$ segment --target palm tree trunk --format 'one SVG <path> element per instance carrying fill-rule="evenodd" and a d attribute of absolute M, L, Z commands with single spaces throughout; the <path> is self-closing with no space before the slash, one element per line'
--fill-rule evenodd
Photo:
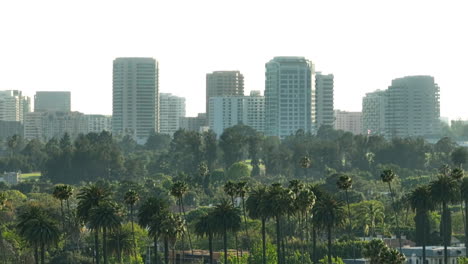
<path fill-rule="evenodd" d="M 104 264 L 108 264 L 107 253 L 107 230 L 104 226 L 103 228 L 103 235 L 102 233 L 103 244 L 102 249 L 103 247 L 103 262 Z"/>
<path fill-rule="evenodd" d="M 236 231 L 235 234 L 235 240 L 236 256 L 238 263 L 239 261 L 239 253 L 238 240 L 238 236 Z M 233 206 L 235 207 L 235 203 L 234 196 L 231 196 L 231 201 Z"/>
<path fill-rule="evenodd" d="M 400 229 L 399 225 L 398 216 L 396 205 L 394 199 L 395 199 L 394 196 L 391 186 L 391 184 L 392 183 L 388 182 L 388 185 L 390 193 L 392 199 L 392 203 L 394 211 L 395 218 L 397 229 L 397 236 L 399 243 L 399 251 L 401 254 L 402 250 L 402 245 Z"/>
<path fill-rule="evenodd" d="M 246 198 L 242 197 L 242 203 L 244 218 L 244 224 L 245 232 L 247 239 L 249 253 L 251 250 L 250 241 L 250 237 L 248 231 L 247 221 L 246 210 L 245 203 L 245 199 Z"/>
<path fill-rule="evenodd" d="M 65 231 L 65 217 L 63 205 L 63 200 L 60 199 L 61 212 L 62 222 L 62 226 Z"/>
<path fill-rule="evenodd" d="M 332 264 L 332 241 L 331 230 L 331 226 L 329 223 L 327 226 L 327 231 L 328 247 L 328 264 Z"/>
<path fill-rule="evenodd" d="M 169 245 L 168 240 L 165 236 L 164 241 L 164 250 L 165 264 L 169 264 Z"/>
<path fill-rule="evenodd" d="M 34 255 L 35 263 L 38 264 L 39 264 L 39 249 L 37 243 L 34 243 Z"/>
<path fill-rule="evenodd" d="M 449 264 L 448 259 L 448 244 L 449 242 L 447 238 L 449 237 L 447 233 L 450 231 L 446 229 L 448 229 L 447 226 L 447 220 L 448 222 L 447 216 L 448 212 L 447 203 L 445 202 L 443 202 L 443 208 L 442 217 L 443 225 L 442 223 L 443 235 L 444 253 L 444 264 Z"/>
<path fill-rule="evenodd" d="M 429 229 L 427 221 L 427 210 L 424 214 L 423 222 L 423 226 L 422 249 L 422 264 L 426 264 L 426 230 Z"/>
<path fill-rule="evenodd" d="M 193 256 L 194 254 L 192 244 L 192 242 L 190 232 L 188 225 L 187 226 L 187 233 L 189 241 L 190 250 L 192 254 Z M 186 214 L 183 202 L 183 200 L 181 197 L 180 200 L 181 205 L 184 218 L 185 222 L 186 220 Z"/>
<path fill-rule="evenodd" d="M 133 251 L 134 257 L 136 260 L 137 255 L 136 244 L 135 234 L 133 216 L 134 211 L 133 206 L 133 204 L 131 204 L 130 207 L 131 227 L 132 231 L 133 247 Z"/>
<path fill-rule="evenodd" d="M 464 207 L 465 213 L 465 245 L 465 254 L 467 258 L 468 256 L 468 227 L 467 229 L 468 223 L 468 200 L 466 200 L 464 201 L 465 205 L 465 209 Z"/>
<path fill-rule="evenodd" d="M 209 252 L 209 256 L 210 260 L 209 261 L 210 264 L 213 264 L 213 237 L 212 233 L 209 233 L 208 236 Z"/>
<path fill-rule="evenodd" d="M 316 225 L 313 225 L 312 229 L 312 233 L 313 255 L 313 263 L 317 263 L 318 262 L 317 257 L 317 234 Z"/>
<path fill-rule="evenodd" d="M 45 264 L 45 243 L 43 242 L 41 242 L 41 264 Z"/>
<path fill-rule="evenodd" d="M 95 229 L 94 239 L 95 245 L 95 256 L 96 264 L 99 264 L 100 262 L 99 245 L 99 238 L 98 233 L 99 235 L 98 231 L 99 233 L 98 229 Z"/>
<path fill-rule="evenodd" d="M 120 243 L 120 237 L 121 239 L 120 232 L 121 232 L 120 227 L 117 231 L 117 250 L 118 262 L 121 263 L 122 263 L 122 251 Z"/>
<path fill-rule="evenodd" d="M 155 262 L 153 263 L 158 264 L 158 242 L 157 244 L 158 240 L 158 236 L 156 235 L 154 238 L 154 252 Z"/>
<path fill-rule="evenodd" d="M 228 259 L 227 242 L 227 230 L 225 221 L 224 219 L 223 228 L 223 237 L 224 253 L 224 263 L 228 264 Z"/>
<path fill-rule="evenodd" d="M 265 264 L 266 264 L 266 219 L 264 218 L 263 217 L 261 221 L 262 223 L 262 242 L 262 263 Z"/>
<path fill-rule="evenodd" d="M 276 233 L 277 239 L 276 237 L 277 249 L 277 262 L 278 264 L 282 264 L 281 249 L 281 239 L 280 228 L 281 230 L 280 223 L 280 217 L 278 216 L 276 216 Z"/>
<path fill-rule="evenodd" d="M 348 229 L 349 235 L 349 239 L 351 239 L 352 235 L 352 226 L 351 215 L 349 199 L 348 193 L 348 189 L 346 189 L 345 192 L 347 207 L 348 211 L 349 227 L 349 231 Z M 353 240 L 352 244 L 353 243 L 352 247 L 353 253 L 353 263 L 356 263 L 356 261 L 355 244 Z"/>

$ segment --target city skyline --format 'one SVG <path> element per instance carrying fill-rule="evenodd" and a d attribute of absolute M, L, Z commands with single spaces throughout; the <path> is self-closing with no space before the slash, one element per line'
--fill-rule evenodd
<path fill-rule="evenodd" d="M 335 108 L 348 111 L 360 111 L 362 97 L 368 92 L 387 89 L 390 81 L 399 77 L 415 75 L 432 75 L 441 88 L 441 116 L 468 119 L 468 110 L 456 106 L 463 104 L 463 90 L 468 87 L 468 81 L 463 76 L 464 63 L 468 58 L 466 48 L 468 40 L 462 33 L 468 18 L 463 16 L 464 3 L 441 4 L 417 1 L 394 1 L 390 3 L 376 3 L 369 1 L 326 3 L 295 1 L 287 5 L 273 2 L 265 6 L 263 1 L 253 3 L 240 1 L 234 5 L 209 1 L 198 3 L 184 2 L 182 9 L 180 4 L 142 2 L 138 5 L 129 6 L 117 1 L 111 5 L 100 3 L 83 2 L 79 4 L 68 4 L 57 1 L 46 1 L 39 3 L 31 1 L 28 8 L 19 15 L 24 3 L 0 3 L 0 23 L 5 41 L 0 50 L 0 69 L 3 74 L 0 80 L 0 90 L 20 90 L 32 98 L 35 91 L 72 91 L 72 110 L 92 114 L 112 114 L 112 61 L 118 57 L 154 57 L 160 64 L 160 92 L 187 97 L 187 115 L 192 116 L 205 111 L 205 75 L 212 71 L 238 70 L 245 76 L 245 95 L 254 90 L 264 91 L 265 63 L 277 56 L 304 56 L 316 65 L 316 70 L 335 77 Z M 280 14 L 290 18 L 289 22 L 274 20 Z M 122 15 L 129 15 L 131 19 L 120 20 Z M 234 29 L 242 35 L 233 38 Z M 237 19 L 241 11 L 244 19 Z M 122 41 L 121 34 L 126 34 L 126 39 Z M 450 11 L 450 16 L 440 16 Z M 86 14 L 86 21 L 79 18 Z M 156 36 L 146 32 L 157 32 Z M 416 21 L 413 14 L 419 15 Z M 90 98 L 89 93 L 97 94 Z"/>

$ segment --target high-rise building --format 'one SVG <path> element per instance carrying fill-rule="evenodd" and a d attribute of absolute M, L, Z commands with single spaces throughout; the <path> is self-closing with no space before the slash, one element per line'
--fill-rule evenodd
<path fill-rule="evenodd" d="M 192 131 L 201 132 L 201 130 L 205 127 L 208 122 L 207 120 L 206 113 L 200 113 L 195 117 L 180 117 L 179 121 L 180 129 L 183 129 L 188 131 Z"/>
<path fill-rule="evenodd" d="M 362 133 L 366 135 L 383 135 L 385 132 L 385 110 L 387 99 L 385 91 L 378 90 L 371 93 L 366 94 L 362 101 L 362 121 L 363 129 Z"/>
<path fill-rule="evenodd" d="M 91 133 L 92 132 L 96 133 L 100 133 L 103 131 L 112 131 L 112 118 L 111 116 L 103 115 L 85 115 L 85 117 L 87 121 L 87 133 Z"/>
<path fill-rule="evenodd" d="M 19 135 L 19 136 L 23 137 L 23 132 L 24 130 L 22 122 L 16 121 L 4 121 L 0 120 L 0 139 L 6 139 L 15 135 Z"/>
<path fill-rule="evenodd" d="M 238 71 L 215 71 L 206 75 L 206 108 L 207 118 L 209 119 L 210 112 L 209 111 L 209 98 L 213 97 L 228 96 L 244 96 L 244 76 Z"/>
<path fill-rule="evenodd" d="M 114 134 L 119 135 L 128 135 L 141 144 L 145 143 L 150 134 L 155 132 L 159 132 L 159 109 L 158 86 L 158 64 L 156 60 L 152 58 L 116 58 L 113 63 L 113 105 L 112 128 Z"/>
<path fill-rule="evenodd" d="M 209 120 L 209 126 L 219 137 L 225 129 L 240 124 L 247 125 L 260 132 L 264 132 L 264 98 L 259 91 L 252 91 L 249 96 L 233 96 L 211 97 L 209 102 L 209 106 L 211 113 Z"/>
<path fill-rule="evenodd" d="M 312 132 L 314 128 L 315 118 L 315 95 L 314 66 L 312 62 L 302 57 L 276 57 L 270 61 L 266 65 L 265 102 L 265 126 L 266 134 L 270 136 L 277 136 L 282 138 L 296 133 L 299 129 L 308 132 Z"/>
<path fill-rule="evenodd" d="M 402 78 L 394 79 L 386 92 L 387 100 L 385 111 L 385 133 L 387 137 L 412 137 L 416 136 L 429 137 L 440 134 L 440 117 L 439 86 L 434 82 L 434 78 L 430 76 L 408 76 Z"/>
<path fill-rule="evenodd" d="M 333 127 L 335 119 L 334 114 L 334 75 L 332 74 L 324 75 L 319 72 L 318 71 L 315 77 L 316 101 L 316 129 L 320 128 L 320 126 L 325 125 Z"/>
<path fill-rule="evenodd" d="M 26 115 L 24 125 L 24 135 L 25 139 L 37 139 L 47 141 L 53 138 L 61 138 L 65 133 L 69 134 L 71 138 L 75 138 L 80 134 L 84 134 L 88 133 L 87 119 L 86 119 L 85 115 L 79 112 L 65 112 L 50 111 L 46 112 L 31 112 Z"/>
<path fill-rule="evenodd" d="M 23 96 L 21 91 L 15 90 L 6 90 L 4 91 L 0 91 L 0 121 L 14 121 L 22 123 L 24 120 L 24 115 L 30 111 L 30 98 L 26 96 Z"/>
<path fill-rule="evenodd" d="M 363 129 L 362 124 L 362 113 L 360 112 L 352 112 L 336 110 L 335 113 L 335 129 L 350 132 L 356 135 L 361 134 Z"/>
<path fill-rule="evenodd" d="M 37 91 L 34 97 L 34 112 L 58 111 L 61 112 L 71 112 L 71 92 L 67 91 Z"/>
<path fill-rule="evenodd" d="M 172 135 L 174 133 L 180 128 L 180 118 L 186 116 L 186 111 L 185 98 L 181 97 L 175 96 L 169 93 L 160 93 L 159 95 L 160 101 L 159 99 L 160 111 L 160 133 Z"/>

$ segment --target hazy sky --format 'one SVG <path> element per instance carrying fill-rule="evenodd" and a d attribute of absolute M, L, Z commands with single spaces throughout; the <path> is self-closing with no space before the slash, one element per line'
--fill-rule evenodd
<path fill-rule="evenodd" d="M 295 1 L 291 0 L 277 1 L 242 0 L 230 1 L 176 0 L 152 1 L 83 1 L 49 0 L 13 1 L 0 1 L 0 90 L 19 89 L 30 95 L 39 90 L 70 90 L 72 94 L 72 110 L 88 113 L 112 114 L 112 60 L 117 57 L 136 56 L 155 57 L 160 63 L 160 91 L 187 97 L 187 114 L 192 116 L 205 110 L 205 74 L 217 70 L 239 70 L 244 74 L 246 93 L 252 90 L 264 90 L 264 64 L 274 56 L 304 56 L 313 61 L 317 70 L 335 75 L 335 109 L 361 111 L 361 97 L 367 92 L 387 88 L 393 78 L 419 74 L 433 75 L 441 88 L 441 116 L 468 119 L 468 108 L 466 104 L 468 92 L 467 64 L 468 60 L 468 1 L 348 1 Z"/>

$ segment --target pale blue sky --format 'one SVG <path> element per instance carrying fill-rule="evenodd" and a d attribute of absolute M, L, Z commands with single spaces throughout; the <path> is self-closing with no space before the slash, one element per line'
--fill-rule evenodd
<path fill-rule="evenodd" d="M 262 1 L 258 0 L 216 1 L 191 0 L 181 1 L 81 1 L 17 0 L 19 1 L 0 1 L 0 90 L 19 89 L 32 96 L 36 90 L 70 90 L 72 94 L 72 109 L 88 113 L 112 114 L 112 61 L 115 57 L 134 56 L 156 57 L 160 64 L 160 91 L 187 97 L 187 113 L 192 116 L 205 110 L 205 73 L 217 70 L 239 70 L 244 74 L 246 91 L 264 89 L 264 64 L 274 56 L 304 56 L 313 61 L 317 70 L 335 75 L 335 107 L 344 110 L 360 110 L 362 95 L 377 89 L 386 89 L 393 78 L 418 74 L 433 75 L 441 88 L 441 107 L 443 116 L 468 119 L 468 109 L 465 105 L 468 88 L 467 70 L 468 52 L 467 17 L 468 4 L 463 1 L 329 1 Z"/>

